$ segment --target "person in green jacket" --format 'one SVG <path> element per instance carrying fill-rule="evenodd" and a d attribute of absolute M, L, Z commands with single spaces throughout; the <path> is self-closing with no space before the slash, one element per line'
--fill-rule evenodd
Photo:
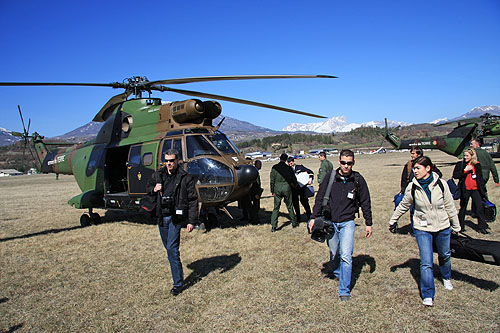
<path fill-rule="evenodd" d="M 475 150 L 477 158 L 482 168 L 482 174 L 485 185 L 486 185 L 487 181 L 488 183 L 490 171 L 493 176 L 493 179 L 496 185 L 496 186 L 500 186 L 500 181 L 496 167 L 494 162 L 490 154 L 485 150 L 481 148 L 481 142 L 477 139 L 473 139 L 469 145 Z"/>
<path fill-rule="evenodd" d="M 321 183 L 325 176 L 329 171 L 333 170 L 333 166 L 331 162 L 326 159 L 326 153 L 324 152 L 320 152 L 318 156 L 318 158 L 321 162 L 320 167 L 318 173 L 318 184 L 322 184 Z"/>
<path fill-rule="evenodd" d="M 277 231 L 278 217 L 282 198 L 283 199 L 287 207 L 293 228 L 296 228 L 298 225 L 294 211 L 292 200 L 292 192 L 291 188 L 298 186 L 294 171 L 286 164 L 288 155 L 284 153 L 280 157 L 280 162 L 272 167 L 270 175 L 270 188 L 272 196 L 274 196 L 274 208 L 271 217 L 272 232 Z"/>

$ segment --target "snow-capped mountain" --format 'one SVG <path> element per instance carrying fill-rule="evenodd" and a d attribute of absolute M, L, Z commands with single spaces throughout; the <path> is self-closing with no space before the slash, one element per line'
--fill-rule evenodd
<path fill-rule="evenodd" d="M 449 119 L 447 118 L 437 119 L 431 122 L 433 124 L 439 124 L 447 122 L 458 121 L 471 118 L 477 118 L 486 113 L 488 113 L 492 115 L 500 116 L 500 106 L 494 105 L 490 105 L 492 106 L 487 106 L 475 107 L 468 112 L 460 116 L 453 118 Z"/>
<path fill-rule="evenodd" d="M 370 127 L 385 127 L 385 123 L 382 121 L 371 121 L 363 123 L 347 123 L 345 116 L 339 116 L 330 118 L 325 121 L 321 122 L 309 123 L 304 124 L 296 123 L 292 123 L 281 130 L 289 132 L 303 131 L 307 131 L 321 133 L 344 132 L 348 132 L 353 129 L 363 126 Z M 388 120 L 388 127 L 406 126 L 411 124 L 410 123 Z"/>
<path fill-rule="evenodd" d="M 12 144 L 20 140 L 20 137 L 17 137 L 12 135 L 12 131 L 2 128 L 0 128 L 0 146 L 7 146 Z"/>

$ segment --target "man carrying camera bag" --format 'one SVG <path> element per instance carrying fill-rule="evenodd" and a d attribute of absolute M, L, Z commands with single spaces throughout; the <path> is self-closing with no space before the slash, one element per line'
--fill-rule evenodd
<path fill-rule="evenodd" d="M 361 206 L 366 226 L 365 237 L 370 237 L 372 233 L 372 218 L 370 194 L 365 179 L 357 172 L 351 170 L 354 163 L 354 153 L 350 150 L 341 150 L 339 157 L 339 168 L 328 173 L 321 184 L 315 199 L 315 203 L 309 226 L 310 232 L 317 232 L 318 228 L 327 233 L 326 237 L 330 251 L 331 259 L 333 255 L 333 273 L 339 280 L 339 295 L 341 301 L 348 301 L 350 297 L 350 289 L 352 269 L 352 256 L 353 252 L 355 224 L 354 219 L 356 214 Z M 322 205 L 329 188 L 330 192 L 327 201 Z"/>
<path fill-rule="evenodd" d="M 192 176 L 182 169 L 178 167 L 179 158 L 177 150 L 170 149 L 165 152 L 165 166 L 156 171 L 152 176 L 147 185 L 146 189 L 150 195 L 158 195 L 157 204 L 161 204 L 161 211 L 159 219 L 159 228 L 160 234 L 163 244 L 166 249 L 173 279 L 173 287 L 170 292 L 174 297 L 182 292 L 184 279 L 183 278 L 183 271 L 179 251 L 181 226 L 187 224 L 187 231 L 191 232 L 198 219 L 198 199 L 195 187 L 195 181 Z M 157 206 L 157 211 L 160 212 L 160 207 Z"/>

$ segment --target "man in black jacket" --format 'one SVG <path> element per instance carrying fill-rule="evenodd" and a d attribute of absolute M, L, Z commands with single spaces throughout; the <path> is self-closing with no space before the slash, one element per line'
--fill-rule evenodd
<path fill-rule="evenodd" d="M 372 218 L 370 194 L 365 179 L 357 172 L 351 170 L 354 163 L 354 153 L 350 150 L 341 150 L 339 157 L 340 168 L 327 173 L 322 183 L 321 183 L 316 197 L 312 215 L 309 224 L 309 230 L 312 231 L 315 223 L 315 218 L 323 215 L 325 219 L 330 220 L 333 224 L 334 228 L 333 233 L 329 235 L 328 242 L 330 253 L 333 257 L 334 275 L 339 278 L 339 295 L 341 301 L 346 301 L 350 299 L 350 289 L 352 269 L 352 257 L 354 242 L 355 220 L 355 215 L 358 210 L 359 206 L 361 206 L 366 225 L 365 236 L 370 237 L 372 233 Z M 332 172 L 334 176 L 328 204 L 326 209 L 329 213 L 322 212 L 322 202 L 327 190 Z"/>
<path fill-rule="evenodd" d="M 195 187 L 195 179 L 185 171 L 178 167 L 179 159 L 178 153 L 175 149 L 170 149 L 165 152 L 165 161 L 166 165 L 154 173 L 148 183 L 146 189 L 150 195 L 159 195 L 156 203 L 161 205 L 159 228 L 160 234 L 163 244 L 166 249 L 173 279 L 173 287 L 170 292 L 174 297 L 182 292 L 184 282 L 182 264 L 180 258 L 179 248 L 180 242 L 180 230 L 182 225 L 187 225 L 187 231 L 191 232 L 198 219 L 198 199 Z"/>
<path fill-rule="evenodd" d="M 297 222 L 301 222 L 300 206 L 299 201 L 305 209 L 306 217 L 306 221 L 310 219 L 311 214 L 311 210 L 308 197 L 306 195 L 306 191 L 307 185 L 311 185 L 314 178 L 314 172 L 302 165 L 296 164 L 294 157 L 290 156 L 287 160 L 288 164 L 294 172 L 296 176 L 304 172 L 308 174 L 309 180 L 307 184 L 300 184 L 300 182 L 296 188 L 292 188 L 292 201 L 294 208 L 297 220 Z"/>

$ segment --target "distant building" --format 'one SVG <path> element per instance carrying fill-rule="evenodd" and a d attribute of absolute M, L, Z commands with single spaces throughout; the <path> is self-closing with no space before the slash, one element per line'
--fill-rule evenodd
<path fill-rule="evenodd" d="M 245 158 L 249 158 L 253 159 L 258 158 L 267 158 L 271 157 L 272 154 L 269 152 L 263 152 L 257 151 L 259 152 L 254 152 L 245 154 Z"/>
<path fill-rule="evenodd" d="M 18 171 L 14 169 L 0 169 L 0 177 L 15 176 L 23 175 L 23 173 Z"/>

